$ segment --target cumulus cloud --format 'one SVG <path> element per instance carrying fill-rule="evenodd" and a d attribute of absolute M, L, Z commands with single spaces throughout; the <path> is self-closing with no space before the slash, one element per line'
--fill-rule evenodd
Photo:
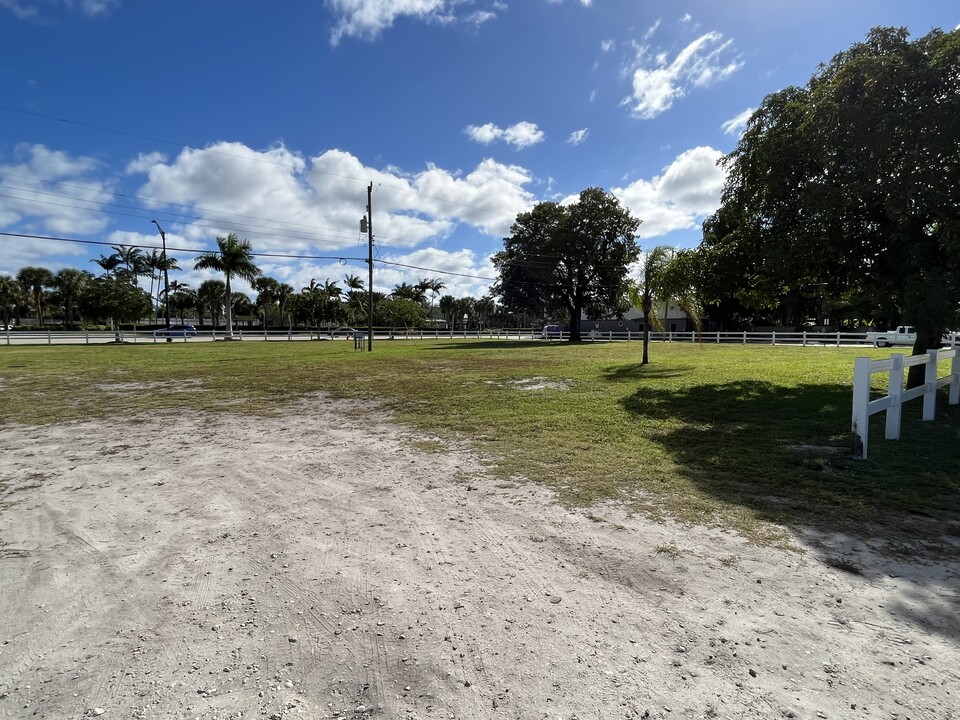
<path fill-rule="evenodd" d="M 187 149 L 171 162 L 159 162 L 147 170 L 147 180 L 140 190 L 140 199 L 149 206 L 164 207 L 164 202 L 180 205 L 186 214 L 200 216 L 200 220 L 184 223 L 181 232 L 189 241 L 209 240 L 214 236 L 234 232 L 251 240 L 259 250 L 282 250 L 306 254 L 324 251 L 339 253 L 365 244 L 365 237 L 359 237 L 359 219 L 365 212 L 367 182 L 375 184 L 373 226 L 378 243 L 408 249 L 429 240 L 447 237 L 458 224 L 470 225 L 491 236 L 502 237 L 518 213 L 530 208 L 534 198 L 524 187 L 533 180 L 528 170 L 486 159 L 466 174 L 445 170 L 432 165 L 417 173 L 367 167 L 347 151 L 333 149 L 309 159 L 284 147 L 258 151 L 239 143 L 222 142 L 204 149 Z"/>
<path fill-rule="evenodd" d="M 457 13 L 465 3 L 461 0 L 326 0 L 326 5 L 333 15 L 335 23 L 330 35 L 331 44 L 337 45 L 344 37 L 371 40 L 376 38 L 385 30 L 391 27 L 396 20 L 405 17 L 427 22 L 448 23 L 462 21 L 478 26 L 495 18 L 496 12 L 506 8 L 505 4 L 497 0 L 486 5 L 486 9 L 475 9 L 462 15 Z"/>
<path fill-rule="evenodd" d="M 612 192 L 642 221 L 639 232 L 641 238 L 653 238 L 673 231 L 693 228 L 705 216 L 715 211 L 719 205 L 725 174 L 716 162 L 723 156 L 719 151 L 709 147 L 696 147 L 682 153 L 658 175 L 648 180 L 641 179 L 621 188 L 613 188 Z"/>
<path fill-rule="evenodd" d="M 745 129 L 750 118 L 756 110 L 753 108 L 747 108 L 746 110 L 722 124 L 721 128 L 725 134 L 739 134 Z"/>
<path fill-rule="evenodd" d="M 112 201 L 111 184 L 93 176 L 103 169 L 97 160 L 52 150 L 41 144 L 22 144 L 15 147 L 13 162 L 0 164 L 0 227 L 7 229 L 15 228 L 38 234 L 88 234 L 101 231 L 108 223 L 101 211 L 102 203 Z"/>
<path fill-rule="evenodd" d="M 493 123 L 489 123 L 479 126 L 469 125 L 463 131 L 474 141 L 483 144 L 490 144 L 500 139 L 519 150 L 542 142 L 545 138 L 545 133 L 534 123 L 523 121 L 502 129 Z"/>
<path fill-rule="evenodd" d="M 605 40 L 601 42 L 601 52 L 608 53 L 614 50 L 616 46 L 615 40 L 609 39 L 611 40 Z"/>
<path fill-rule="evenodd" d="M 583 143 L 587 138 L 589 131 L 586 127 L 572 132 L 567 141 L 569 143 L 575 145 L 579 145 Z"/>
<path fill-rule="evenodd" d="M 732 49 L 732 40 L 725 40 L 720 32 L 709 32 L 696 39 L 680 51 L 671 62 L 668 55 L 662 52 L 651 56 L 647 47 L 640 47 L 638 51 L 637 64 L 633 71 L 631 95 L 624 100 L 624 105 L 631 105 L 633 114 L 640 119 L 650 119 L 669 109 L 677 99 L 684 96 L 692 88 L 704 87 L 729 77 L 743 66 L 743 62 L 737 57 L 729 59 Z"/>

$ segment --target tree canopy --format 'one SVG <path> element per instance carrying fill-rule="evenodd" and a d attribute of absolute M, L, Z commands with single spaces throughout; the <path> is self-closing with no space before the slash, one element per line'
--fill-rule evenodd
<path fill-rule="evenodd" d="M 568 205 L 551 202 L 538 203 L 531 211 L 519 214 L 511 228 L 511 236 L 504 239 L 504 250 L 493 256 L 493 262 L 499 273 L 499 279 L 493 289 L 507 308 L 528 310 L 545 314 L 562 313 L 569 317 L 570 341 L 580 341 L 580 320 L 584 312 L 592 319 L 623 310 L 628 267 L 640 253 L 634 236 L 641 221 L 632 216 L 613 195 L 600 188 L 590 188 L 582 191 L 576 203 Z"/>
<path fill-rule="evenodd" d="M 938 345 L 943 332 L 956 322 L 960 288 L 960 31 L 935 31 L 911 41 L 905 28 L 874 28 L 866 38 L 819 68 L 805 86 L 788 88 L 768 96 L 753 115 L 736 149 L 722 161 L 728 172 L 720 209 L 705 222 L 701 248 L 706 292 L 716 300 L 729 293 L 751 307 L 770 306 L 818 287 L 834 297 L 855 297 L 870 316 L 888 321 L 902 320 L 918 327 L 917 354 Z"/>

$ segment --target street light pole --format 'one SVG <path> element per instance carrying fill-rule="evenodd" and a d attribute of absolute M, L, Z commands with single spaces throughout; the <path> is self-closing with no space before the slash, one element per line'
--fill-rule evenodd
<path fill-rule="evenodd" d="M 150 221 L 157 226 L 162 242 L 162 257 L 164 277 L 165 314 L 165 318 L 166 330 L 170 330 L 169 286 L 165 238 L 165 233 L 156 220 Z"/>

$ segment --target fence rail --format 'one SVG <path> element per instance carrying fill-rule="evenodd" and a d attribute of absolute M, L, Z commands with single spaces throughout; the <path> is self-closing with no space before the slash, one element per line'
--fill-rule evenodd
<path fill-rule="evenodd" d="M 680 332 L 650 332 L 650 340 L 657 342 L 759 345 L 844 346 L 867 346 L 865 333 L 842 333 L 723 331 L 701 332 L 684 331 Z M 7 345 L 16 344 L 89 344 L 114 342 L 137 343 L 165 342 L 168 338 L 155 336 L 153 331 L 132 329 L 111 331 L 22 330 L 0 330 L 0 343 Z M 375 340 L 434 339 L 532 340 L 562 341 L 569 340 L 569 331 L 551 333 L 544 339 L 541 331 L 522 328 L 465 329 L 402 329 L 374 328 Z M 292 328 L 285 330 L 265 330 L 257 328 L 243 328 L 234 330 L 234 336 L 247 340 L 292 341 L 330 339 L 330 330 Z M 638 331 L 602 331 L 594 330 L 581 333 L 583 340 L 589 342 L 634 342 L 642 340 L 643 334 Z M 196 337 L 174 337 L 169 339 L 175 342 L 187 342 L 219 340 L 225 336 L 225 330 L 200 328 Z M 951 337 L 960 343 L 960 332 Z M 366 329 L 357 329 L 365 335 Z"/>
<path fill-rule="evenodd" d="M 907 356 L 897 353 L 885 360 L 872 360 L 867 357 L 859 357 L 855 359 L 851 432 L 853 456 L 866 460 L 868 449 L 870 416 L 885 411 L 885 439 L 900 439 L 902 404 L 917 398 L 923 397 L 922 421 L 933 421 L 935 417 L 937 390 L 948 386 L 948 405 L 960 405 L 960 353 L 955 335 L 952 348 L 945 350 L 932 350 L 925 355 Z M 910 389 L 904 389 L 904 369 L 919 365 L 924 366 L 924 384 Z M 878 373 L 888 373 L 889 381 L 886 395 L 871 400 L 871 376 Z M 943 360 L 951 360 L 949 374 L 939 377 L 939 363 Z"/>

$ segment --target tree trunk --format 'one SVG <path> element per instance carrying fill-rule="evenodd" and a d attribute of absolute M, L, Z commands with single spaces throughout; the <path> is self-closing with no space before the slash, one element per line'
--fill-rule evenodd
<path fill-rule="evenodd" d="M 569 342 L 574 343 L 578 343 L 582 341 L 581 333 L 580 320 L 582 313 L 582 307 L 576 306 L 570 309 L 570 321 Z"/>
<path fill-rule="evenodd" d="M 649 346 L 649 309 L 645 307 L 643 314 L 644 321 L 642 351 L 642 365 L 648 364 L 649 360 L 648 350 Z"/>
<path fill-rule="evenodd" d="M 232 306 L 230 274 L 226 274 L 225 293 L 226 302 L 225 302 L 226 332 L 226 339 L 233 340 L 232 310 Z"/>
<path fill-rule="evenodd" d="M 933 349 L 939 349 L 941 342 L 942 333 L 925 333 L 919 328 L 917 328 L 917 337 L 912 350 L 912 355 L 923 355 Z M 925 365 L 916 365 L 908 368 L 908 373 L 906 387 L 909 389 L 923 385 L 925 381 Z"/>

